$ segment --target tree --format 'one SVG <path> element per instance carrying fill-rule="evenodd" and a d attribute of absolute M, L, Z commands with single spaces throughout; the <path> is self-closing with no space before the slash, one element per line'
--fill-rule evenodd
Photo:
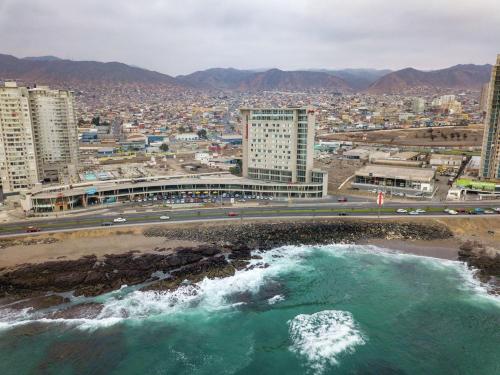
<path fill-rule="evenodd" d="M 162 143 L 160 147 L 160 150 L 163 152 L 167 152 L 169 151 L 169 147 L 168 144 L 164 143 Z"/>
<path fill-rule="evenodd" d="M 237 159 L 235 165 L 229 169 L 229 172 L 234 175 L 241 176 L 242 170 L 242 161 L 241 159 Z"/>
<path fill-rule="evenodd" d="M 198 131 L 197 134 L 200 139 L 207 139 L 207 131 L 204 129 L 202 129 Z"/>
<path fill-rule="evenodd" d="M 184 126 L 180 126 L 178 129 L 179 133 L 185 133 L 186 130 Z"/>
<path fill-rule="evenodd" d="M 98 116 L 94 116 L 92 119 L 91 123 L 96 126 L 99 126 L 100 124 L 100 117 Z"/>

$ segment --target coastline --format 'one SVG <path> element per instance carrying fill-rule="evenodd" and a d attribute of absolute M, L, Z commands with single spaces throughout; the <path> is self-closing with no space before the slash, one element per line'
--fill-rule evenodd
<path fill-rule="evenodd" d="M 483 282 L 496 281 L 500 258 L 487 247 L 489 253 L 485 255 L 483 245 L 468 242 L 457 234 L 456 229 L 437 220 L 424 222 L 357 220 L 281 220 L 272 222 L 258 222 L 230 224 L 224 223 L 207 223 L 203 225 L 156 225 L 141 229 L 106 231 L 100 231 L 41 236 L 35 241 L 29 238 L 0 243 L 0 306 L 19 309 L 29 307 L 40 309 L 66 304 L 70 301 L 60 294 L 70 292 L 74 295 L 96 296 L 118 289 L 124 285 L 143 285 L 142 290 L 169 290 L 177 288 L 183 281 L 197 282 L 206 277 L 212 278 L 234 275 L 235 271 L 247 267 L 251 258 L 251 251 L 257 249 L 266 250 L 285 245 L 308 245 L 338 243 L 347 243 L 376 246 L 400 252 L 451 260 L 463 260 L 481 271 L 479 279 Z M 76 317 L 82 312 L 78 309 L 65 312 Z M 169 274 L 168 278 L 158 277 L 158 273 Z M 83 305 L 84 313 L 88 315 L 87 306 Z"/>

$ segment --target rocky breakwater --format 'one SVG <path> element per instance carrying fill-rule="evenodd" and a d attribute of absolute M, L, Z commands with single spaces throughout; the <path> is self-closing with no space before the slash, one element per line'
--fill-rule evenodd
<path fill-rule="evenodd" d="M 355 243 L 363 240 L 376 239 L 430 240 L 450 238 L 454 235 L 446 226 L 437 224 L 424 224 L 412 222 L 383 222 L 355 220 L 340 220 L 338 221 L 289 222 L 239 224 L 208 226 L 196 226 L 181 228 L 170 228 L 166 226 L 151 227 L 144 231 L 144 236 L 158 236 L 171 239 L 193 240 L 231 248 L 269 249 L 285 245 L 307 245 L 337 243 Z"/>

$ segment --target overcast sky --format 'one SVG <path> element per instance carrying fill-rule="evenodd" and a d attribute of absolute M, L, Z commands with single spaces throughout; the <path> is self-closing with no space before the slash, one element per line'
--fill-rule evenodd
<path fill-rule="evenodd" d="M 78 60 L 118 61 L 151 69 L 172 75 L 183 74 L 212 67 L 259 68 L 275 67 L 287 70 L 311 68 L 381 68 L 398 69 L 410 66 L 422 69 L 442 68 L 460 63 L 494 63 L 500 48 L 500 0 L 219 0 L 0 0 L 0 53 L 12 54 L 19 57 L 49 55 Z"/>

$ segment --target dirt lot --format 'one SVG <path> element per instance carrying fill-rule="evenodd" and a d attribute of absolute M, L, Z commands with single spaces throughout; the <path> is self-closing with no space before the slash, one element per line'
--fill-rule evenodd
<path fill-rule="evenodd" d="M 321 137 L 322 140 L 341 140 L 357 142 L 393 145 L 412 146 L 457 147 L 477 147 L 481 146 L 483 134 L 483 125 L 472 125 L 467 127 L 452 127 L 407 129 L 389 130 L 383 130 L 364 132 L 353 132 L 332 134 Z"/>
<path fill-rule="evenodd" d="M 355 171 L 362 167 L 365 164 L 361 161 L 357 160 L 345 160 L 339 159 L 332 155 L 331 159 L 324 161 L 315 161 L 314 167 L 328 172 L 328 192 L 331 194 L 336 194 L 339 192 L 337 190 L 342 183 L 349 177 L 353 175 Z M 346 187 L 350 186 L 349 182 Z"/>

